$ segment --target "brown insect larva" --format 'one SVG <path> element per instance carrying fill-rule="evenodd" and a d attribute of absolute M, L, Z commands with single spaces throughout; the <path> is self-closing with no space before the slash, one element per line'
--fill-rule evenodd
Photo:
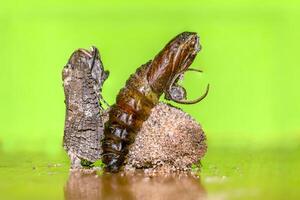
<path fill-rule="evenodd" d="M 131 75 L 127 81 L 125 87 L 121 89 L 116 99 L 116 103 L 112 106 L 109 112 L 109 119 L 105 125 L 104 138 L 102 142 L 103 152 L 103 161 L 106 165 L 106 171 L 113 172 L 118 172 L 123 164 L 129 149 L 129 145 L 134 142 L 136 134 L 140 129 L 144 121 L 149 117 L 151 110 L 159 101 L 160 96 L 164 93 L 167 99 L 172 100 L 178 103 L 189 104 L 193 104 L 198 102 L 205 98 L 208 93 L 209 84 L 205 93 L 200 97 L 192 101 L 186 100 L 186 94 L 185 89 L 177 84 L 177 82 L 193 61 L 196 55 L 200 50 L 199 38 L 196 33 L 188 32 L 183 32 L 171 40 L 157 56 L 152 60 L 138 68 L 135 74 Z"/>

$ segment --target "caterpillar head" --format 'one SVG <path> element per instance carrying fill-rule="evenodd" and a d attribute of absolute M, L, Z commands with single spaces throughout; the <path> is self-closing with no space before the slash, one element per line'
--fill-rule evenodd
<path fill-rule="evenodd" d="M 200 70 L 189 69 L 197 54 L 200 51 L 201 47 L 197 33 L 193 32 L 183 32 L 171 40 L 164 48 L 154 59 L 151 64 L 148 75 L 148 80 L 154 91 L 158 93 L 165 93 L 166 99 L 172 100 L 178 103 L 189 104 L 197 103 L 198 102 L 205 98 L 209 89 L 209 85 L 205 93 L 205 94 L 195 100 L 191 101 L 186 100 L 186 90 L 182 86 L 178 85 L 178 81 L 187 70 L 200 71 Z"/>

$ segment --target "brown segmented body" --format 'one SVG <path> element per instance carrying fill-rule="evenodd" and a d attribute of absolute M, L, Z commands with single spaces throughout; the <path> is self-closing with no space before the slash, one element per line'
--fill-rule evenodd
<path fill-rule="evenodd" d="M 199 39 L 196 33 L 188 32 L 183 32 L 175 37 L 165 46 L 163 50 L 158 53 L 153 60 L 141 66 L 127 81 L 125 87 L 121 89 L 116 99 L 116 103 L 112 106 L 109 112 L 109 120 L 105 123 L 104 137 L 102 144 L 103 152 L 102 159 L 106 166 L 106 171 L 113 172 L 118 172 L 122 166 L 128 153 L 130 144 L 134 142 L 136 134 L 140 130 L 143 123 L 149 116 L 153 107 L 158 104 L 160 96 L 165 93 L 167 98 L 176 102 L 190 104 L 199 102 L 208 94 L 208 87 L 205 94 L 193 101 L 185 101 L 186 95 L 184 88 L 178 85 L 177 82 L 182 74 L 187 71 L 200 49 Z"/>

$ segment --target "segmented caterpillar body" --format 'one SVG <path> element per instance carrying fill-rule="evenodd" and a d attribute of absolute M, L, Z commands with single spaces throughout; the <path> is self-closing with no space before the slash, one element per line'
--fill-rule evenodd
<path fill-rule="evenodd" d="M 106 166 L 106 171 L 113 172 L 118 172 L 122 166 L 128 153 L 130 144 L 134 142 L 136 134 L 140 129 L 143 123 L 149 116 L 153 107 L 158 104 L 160 97 L 164 92 L 169 99 L 179 103 L 188 103 L 186 104 L 196 103 L 203 99 L 207 94 L 208 88 L 205 94 L 196 100 L 192 101 L 185 100 L 186 95 L 179 95 L 171 93 L 175 87 L 181 91 L 184 89 L 176 83 L 180 77 L 188 68 L 193 61 L 200 48 L 199 39 L 196 33 L 187 32 L 183 32 L 171 40 L 155 58 L 137 69 L 136 73 L 130 76 L 126 83 L 125 87 L 121 89 L 116 99 L 116 103 L 110 108 L 109 115 L 109 120 L 105 123 L 104 137 L 102 144 L 103 152 L 102 159 Z"/>

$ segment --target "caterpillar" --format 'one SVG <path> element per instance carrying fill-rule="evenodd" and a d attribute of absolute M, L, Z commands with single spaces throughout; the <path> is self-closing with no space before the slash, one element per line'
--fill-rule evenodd
<path fill-rule="evenodd" d="M 186 100 L 186 92 L 184 88 L 178 84 L 185 71 L 202 71 L 194 69 L 188 69 L 201 47 L 199 42 L 199 38 L 195 32 L 183 32 L 175 37 L 151 60 L 136 70 L 135 74 L 132 74 L 126 82 L 125 86 L 121 89 L 116 98 L 116 103 L 112 105 L 109 111 L 109 120 L 105 123 L 104 136 L 102 143 L 103 150 L 102 159 L 106 166 L 104 170 L 114 173 L 119 172 L 123 164 L 129 151 L 129 146 L 134 142 L 137 132 L 140 130 L 143 123 L 149 116 L 153 107 L 159 103 L 159 99 L 163 93 L 166 99 L 179 103 L 186 104 L 191 104 L 198 103 L 207 96 L 209 89 L 209 85 L 207 85 L 206 92 L 201 96 L 194 100 Z"/>

